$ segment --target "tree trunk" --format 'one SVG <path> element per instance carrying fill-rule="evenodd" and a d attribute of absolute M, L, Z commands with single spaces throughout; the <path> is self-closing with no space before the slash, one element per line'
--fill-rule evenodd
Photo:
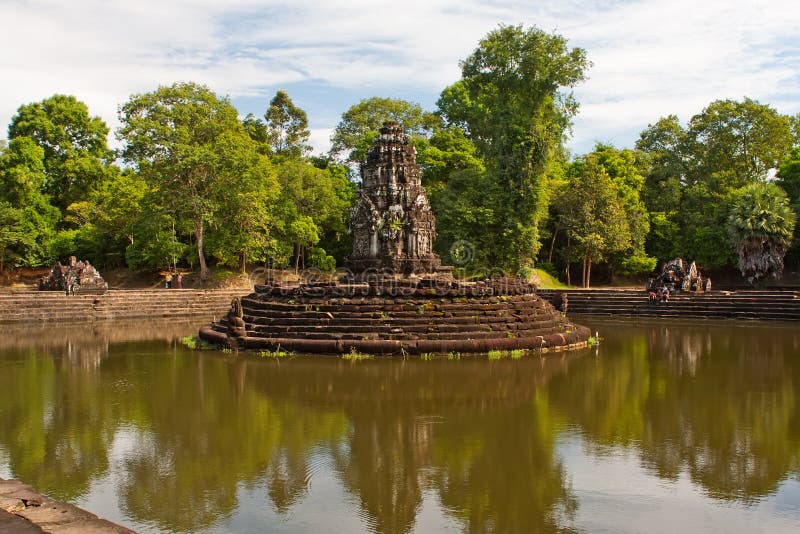
<path fill-rule="evenodd" d="M 571 282 L 570 265 L 571 263 L 569 259 L 572 255 L 569 253 L 569 249 L 571 242 L 571 232 L 567 231 L 567 250 L 566 281 L 568 286 L 571 286 Z"/>
<path fill-rule="evenodd" d="M 584 252 L 584 255 L 582 259 L 582 264 L 581 283 L 581 287 L 584 288 L 586 287 L 586 255 Z"/>
<path fill-rule="evenodd" d="M 553 237 L 551 241 L 551 244 L 548 256 L 548 263 L 552 263 L 552 257 L 554 250 L 554 246 L 556 241 L 558 230 L 557 226 L 554 230 Z"/>
<path fill-rule="evenodd" d="M 205 281 L 208 276 L 208 271 L 203 249 L 203 233 L 204 229 L 202 220 L 194 220 L 194 232 L 197 244 L 198 257 L 200 268 L 200 277 L 201 281 Z"/>
<path fill-rule="evenodd" d="M 298 274 L 299 270 L 300 247 L 300 246 L 299 242 L 298 244 L 297 242 L 295 245 L 295 274 Z"/>
<path fill-rule="evenodd" d="M 242 274 L 246 274 L 246 256 L 244 250 L 239 253 L 240 266 L 240 270 Z"/>
<path fill-rule="evenodd" d="M 590 256 L 588 259 L 587 275 L 586 286 L 588 288 L 590 287 L 591 273 L 592 261 Z"/>

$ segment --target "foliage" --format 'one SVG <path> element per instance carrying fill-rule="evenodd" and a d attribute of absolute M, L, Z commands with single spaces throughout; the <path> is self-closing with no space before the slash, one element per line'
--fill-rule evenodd
<path fill-rule="evenodd" d="M 788 199 L 784 191 L 773 183 L 755 183 L 744 188 L 734 200 L 728 220 L 728 230 L 739 257 L 739 270 L 752 284 L 768 276 L 779 279 L 783 270 L 783 258 L 792 239 L 796 222 L 796 215 L 790 208 Z"/>
<path fill-rule="evenodd" d="M 204 246 L 205 231 L 208 225 L 216 223 L 221 204 L 220 191 L 239 192 L 243 181 L 241 175 L 230 171 L 239 168 L 239 158 L 247 159 L 247 152 L 255 150 L 254 145 L 239 121 L 236 110 L 227 99 L 220 98 L 207 87 L 191 83 L 179 83 L 168 87 L 163 86 L 152 92 L 133 96 L 121 107 L 120 118 L 122 125 L 118 135 L 125 144 L 122 153 L 125 160 L 133 164 L 149 185 L 154 204 L 172 217 L 177 225 L 190 224 L 193 232 L 202 280 L 208 275 Z"/>
<path fill-rule="evenodd" d="M 52 258 L 50 250 L 50 242 L 61 217 L 58 209 L 50 204 L 49 198 L 41 192 L 47 179 L 44 168 L 44 150 L 28 137 L 19 137 L 14 139 L 0 151 L 0 203 L 4 206 L 2 210 L 3 226 L 0 242 L 0 262 L 13 266 L 37 266 L 49 263 Z"/>
<path fill-rule="evenodd" d="M 5 266 L 10 264 L 11 266 L 15 267 L 21 263 L 18 251 L 22 250 L 33 245 L 31 237 L 26 228 L 23 212 L 5 201 L 0 200 L 0 274 L 4 271 Z"/>
<path fill-rule="evenodd" d="M 72 96 L 58 94 L 40 102 L 23 105 L 18 110 L 9 127 L 9 136 L 11 140 L 28 137 L 44 150 L 44 168 L 46 178 L 41 191 L 51 196 L 54 205 L 63 210 L 71 203 L 82 199 L 106 178 L 112 153 L 107 146 L 108 126 L 98 117 L 91 117 L 85 104 Z"/>
<path fill-rule="evenodd" d="M 791 120 L 767 105 L 746 98 L 742 101 L 720 100 L 713 102 L 690 120 L 685 129 L 674 115 L 663 118 L 643 131 L 636 147 L 645 152 L 650 160 L 642 196 L 649 211 L 653 230 L 644 245 L 647 253 L 663 260 L 678 256 L 692 258 L 707 267 L 721 267 L 732 261 L 733 255 L 728 243 L 725 228 L 732 199 L 738 189 L 748 184 L 766 180 L 770 171 L 786 158 L 793 143 Z"/>
<path fill-rule="evenodd" d="M 351 163 L 359 163 L 364 160 L 366 153 L 385 121 L 397 121 L 408 135 L 427 137 L 442 121 L 435 115 L 426 111 L 418 104 L 400 99 L 391 98 L 371 97 L 362 100 L 344 112 L 331 137 L 331 155 Z"/>
<path fill-rule="evenodd" d="M 791 206 L 796 215 L 800 215 L 800 147 L 794 149 L 790 157 L 786 158 L 780 165 L 777 174 L 776 184 L 780 186 L 787 194 Z M 792 268 L 796 269 L 800 264 L 800 228 L 796 228 L 793 242 L 785 258 L 787 268 Z M 800 120 L 795 120 L 794 123 L 800 123 Z M 800 139 L 797 144 L 800 145 Z"/>
<path fill-rule="evenodd" d="M 264 358 L 268 358 L 279 359 L 286 358 L 292 356 L 292 353 L 279 349 L 272 351 L 262 351 L 264 350 L 258 352 L 259 357 Z"/>
<path fill-rule="evenodd" d="M 423 177 L 424 185 L 430 190 L 446 183 L 450 175 L 456 172 L 470 170 L 481 172 L 485 171 L 485 165 L 472 141 L 467 138 L 462 130 L 456 126 L 437 129 L 427 141 L 418 145 L 418 161 L 423 167 L 424 172 Z"/>
<path fill-rule="evenodd" d="M 503 265 L 516 269 L 530 264 L 539 248 L 538 226 L 547 210 L 548 197 L 545 177 L 554 155 L 561 151 L 563 139 L 579 106 L 571 94 L 562 89 L 573 86 L 584 79 L 584 72 L 588 65 L 583 49 L 567 47 L 566 38 L 534 28 L 502 25 L 482 39 L 473 54 L 461 63 L 462 79 L 444 90 L 438 102 L 440 112 L 448 124 L 460 127 L 476 145 L 502 198 L 494 203 L 502 209 L 497 219 L 503 225 L 496 234 L 495 250 L 504 251 Z"/>
<path fill-rule="evenodd" d="M 274 154 L 295 157 L 304 156 L 310 149 L 308 142 L 311 133 L 308 128 L 308 119 L 305 111 L 296 106 L 285 91 L 279 90 L 270 102 L 268 109 L 265 115 L 267 139 Z"/>
<path fill-rule="evenodd" d="M 278 178 L 282 191 L 282 197 L 280 201 L 281 219 L 280 233 L 283 239 L 294 245 L 294 263 L 296 268 L 300 268 L 300 262 L 304 261 L 309 248 L 319 243 L 324 234 L 343 236 L 346 232 L 346 223 L 347 211 L 354 199 L 352 188 L 343 171 L 336 164 L 320 170 L 304 161 L 295 159 L 283 161 L 277 168 Z"/>
<path fill-rule="evenodd" d="M 592 264 L 608 260 L 611 254 L 630 249 L 633 245 L 633 233 L 636 229 L 636 225 L 632 224 L 626 211 L 625 196 L 620 190 L 625 188 L 611 177 L 604 166 L 600 153 L 592 153 L 574 162 L 570 167 L 568 185 L 554 201 L 560 227 L 564 229 L 568 240 L 562 252 L 567 262 L 582 261 L 582 287 L 590 287 Z"/>

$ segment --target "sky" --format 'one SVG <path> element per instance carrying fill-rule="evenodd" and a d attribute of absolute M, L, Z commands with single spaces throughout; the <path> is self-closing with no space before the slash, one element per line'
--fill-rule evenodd
<path fill-rule="evenodd" d="M 479 1 L 471 0 L 339 1 L 199 0 L 0 0 L 0 138 L 6 137 L 8 124 L 21 104 L 40 101 L 56 93 L 75 95 L 111 127 L 110 144 L 119 146 L 112 133 L 119 125 L 116 109 L 132 95 L 181 81 L 204 83 L 220 95 L 227 95 L 243 116 L 250 112 L 262 117 L 277 89 L 283 89 L 308 114 L 315 153 L 329 149 L 329 137 L 344 111 L 362 99 L 374 96 L 409 99 L 432 111 L 442 89 L 460 79 L 459 61 L 469 57 L 481 38 L 501 24 L 531 26 L 566 37 L 570 45 L 584 48 L 592 64 L 587 79 L 573 90 L 581 106 L 568 145 L 575 154 L 589 152 L 598 141 L 631 148 L 642 130 L 662 116 L 676 113 L 684 123 L 714 100 L 753 98 L 786 114 L 800 113 L 800 9 L 794 0 L 615 0 Z"/>

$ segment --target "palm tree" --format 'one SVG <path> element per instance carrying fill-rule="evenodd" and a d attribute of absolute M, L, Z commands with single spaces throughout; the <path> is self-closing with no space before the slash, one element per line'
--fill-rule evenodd
<path fill-rule="evenodd" d="M 728 231 L 739 257 L 739 269 L 752 285 L 769 275 L 778 280 L 782 274 L 784 256 L 791 242 L 796 220 L 796 216 L 789 204 L 788 198 L 784 191 L 775 184 L 758 182 L 744 187 L 734 199 L 728 219 Z"/>

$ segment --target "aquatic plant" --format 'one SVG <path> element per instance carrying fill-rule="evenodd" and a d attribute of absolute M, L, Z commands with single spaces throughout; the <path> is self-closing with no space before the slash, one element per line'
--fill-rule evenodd
<path fill-rule="evenodd" d="M 374 355 L 370 354 L 364 353 L 359 352 L 353 347 L 349 353 L 345 353 L 341 355 L 341 358 L 348 361 L 354 362 L 358 361 L 374 359 Z"/>
<path fill-rule="evenodd" d="M 289 357 L 292 353 L 279 349 L 272 351 L 266 350 L 268 351 L 259 351 L 258 355 L 262 358 L 277 358 L 275 359 Z"/>
<path fill-rule="evenodd" d="M 502 358 L 506 355 L 504 351 L 496 350 L 490 350 L 488 353 L 488 359 L 493 361 L 494 360 L 498 360 Z"/>

